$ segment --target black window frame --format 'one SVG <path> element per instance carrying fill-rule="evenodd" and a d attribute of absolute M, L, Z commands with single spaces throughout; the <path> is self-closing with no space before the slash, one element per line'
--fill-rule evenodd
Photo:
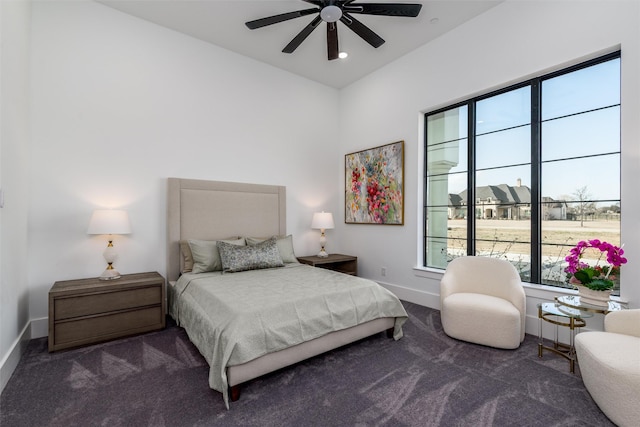
<path fill-rule="evenodd" d="M 530 275 L 527 282 L 536 283 L 541 283 L 542 273 L 542 197 L 541 193 L 542 171 L 542 105 L 542 85 L 544 81 L 609 61 L 623 58 L 620 50 L 556 71 L 536 77 L 484 94 L 477 96 L 424 113 L 424 142 L 423 209 L 423 241 L 422 266 L 428 268 L 441 268 L 427 265 L 427 259 L 428 237 L 427 233 L 428 169 L 428 117 L 462 107 L 467 107 L 467 197 L 465 202 L 467 209 L 467 255 L 472 255 L 476 253 L 476 231 L 474 219 L 475 215 L 476 185 L 475 179 L 476 165 L 475 161 L 476 139 L 476 106 L 478 102 L 508 92 L 526 87 L 531 87 L 531 237 L 531 258 Z M 623 102 L 620 101 L 620 110 Z M 620 206 L 622 197 L 620 193 Z"/>

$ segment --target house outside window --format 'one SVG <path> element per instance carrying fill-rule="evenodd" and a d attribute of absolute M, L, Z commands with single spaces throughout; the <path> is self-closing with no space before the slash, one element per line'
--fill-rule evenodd
<path fill-rule="evenodd" d="M 605 56 L 425 114 L 425 163 L 423 259 L 425 267 L 444 269 L 453 258 L 466 255 L 477 255 L 507 259 L 517 268 L 523 281 L 565 287 L 565 255 L 580 240 L 600 239 L 620 247 L 620 51 Z M 584 261 L 595 265 L 599 261 L 593 257 Z"/>

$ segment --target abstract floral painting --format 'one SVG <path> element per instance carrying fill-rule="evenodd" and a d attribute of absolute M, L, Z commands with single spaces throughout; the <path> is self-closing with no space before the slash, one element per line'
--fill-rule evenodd
<path fill-rule="evenodd" d="M 404 155 L 404 141 L 397 142 L 345 155 L 345 222 L 356 224 L 385 224 L 402 225 L 404 220 L 403 203 L 403 193 L 404 175 L 403 171 Z"/>

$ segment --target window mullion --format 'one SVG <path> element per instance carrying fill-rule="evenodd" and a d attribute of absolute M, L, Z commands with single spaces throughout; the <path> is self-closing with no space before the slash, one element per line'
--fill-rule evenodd
<path fill-rule="evenodd" d="M 475 220 L 476 200 L 476 178 L 475 174 L 476 168 L 475 156 L 476 148 L 476 102 L 471 100 L 468 104 L 468 134 L 467 163 L 468 167 L 467 172 L 467 226 L 467 254 L 472 256 L 476 254 L 476 224 Z"/>
<path fill-rule="evenodd" d="M 542 241 L 541 234 L 541 169 L 541 119 L 542 115 L 541 106 L 541 84 L 540 79 L 534 79 L 531 84 L 531 184 L 531 246 L 530 281 L 533 283 L 541 283 L 541 267 L 542 249 L 541 245 Z"/>

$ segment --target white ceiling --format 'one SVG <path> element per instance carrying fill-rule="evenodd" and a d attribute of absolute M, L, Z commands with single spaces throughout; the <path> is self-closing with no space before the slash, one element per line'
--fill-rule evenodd
<path fill-rule="evenodd" d="M 248 21 L 287 12 L 310 8 L 314 5 L 298 0 L 96 0 L 100 3 L 129 14 L 194 37 L 335 88 L 342 88 L 456 27 L 502 2 L 504 0 L 429 0 L 423 1 L 401 0 L 406 3 L 422 3 L 423 7 L 417 18 L 379 16 L 356 14 L 356 18 L 382 37 L 387 42 L 377 49 L 372 47 L 340 22 L 338 32 L 340 50 L 348 52 L 348 59 L 328 61 L 327 56 L 325 23 L 320 24 L 292 55 L 280 52 L 316 15 L 309 15 L 250 31 L 244 24 Z M 394 3 L 394 0 L 356 0 L 356 3 Z"/>

